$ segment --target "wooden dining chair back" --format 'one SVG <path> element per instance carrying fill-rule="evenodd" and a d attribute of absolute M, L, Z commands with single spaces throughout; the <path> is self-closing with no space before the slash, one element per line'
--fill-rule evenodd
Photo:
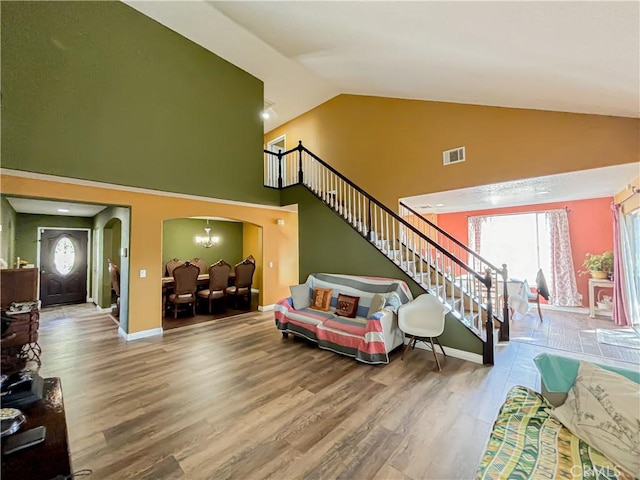
<path fill-rule="evenodd" d="M 235 298 L 237 307 L 239 297 L 240 298 L 246 298 L 249 306 L 251 301 L 251 295 L 252 279 L 256 268 L 255 264 L 249 260 L 246 259 L 235 266 L 235 277 L 234 286 L 226 288 L 227 295 L 231 295 Z"/>
<path fill-rule="evenodd" d="M 173 276 L 174 269 L 186 263 L 176 258 L 174 258 L 170 260 L 165 264 L 165 270 L 167 275 L 169 276 Z"/>
<path fill-rule="evenodd" d="M 201 290 L 197 292 L 197 296 L 202 299 L 208 299 L 209 307 L 209 313 L 212 313 L 212 308 L 213 300 L 218 299 L 223 299 L 222 305 L 226 305 L 226 290 L 229 283 L 229 279 L 232 267 L 222 259 L 209 267 L 209 288 L 205 290 Z"/>
<path fill-rule="evenodd" d="M 115 317 L 119 319 L 120 297 L 120 271 L 117 265 L 108 258 L 108 267 L 110 275 L 111 281 L 111 287 L 116 296 L 116 308 L 112 312 Z"/>
<path fill-rule="evenodd" d="M 207 264 L 204 260 L 201 259 L 196 257 L 190 262 L 198 267 L 200 271 L 200 274 L 204 274 L 207 273 L 208 269 Z"/>
<path fill-rule="evenodd" d="M 177 318 L 178 305 L 183 304 L 192 304 L 192 311 L 194 317 L 196 312 L 196 297 L 197 283 L 199 272 L 199 267 L 188 262 L 173 269 L 173 275 L 175 282 L 174 292 L 168 296 L 168 301 L 174 305 L 174 318 Z"/>

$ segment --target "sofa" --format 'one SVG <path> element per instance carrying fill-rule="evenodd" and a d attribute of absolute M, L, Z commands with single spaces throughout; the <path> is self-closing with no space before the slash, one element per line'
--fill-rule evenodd
<path fill-rule="evenodd" d="M 510 390 L 493 426 L 487 446 L 476 474 L 478 480 L 515 478 L 522 479 L 580 479 L 630 479 L 640 477 L 640 376 L 640 372 L 586 362 L 550 354 L 541 354 L 534 360 L 541 375 L 541 394 L 527 387 L 515 386 Z"/>
<path fill-rule="evenodd" d="M 385 364 L 389 362 L 389 352 L 404 343 L 404 336 L 398 327 L 397 312 L 399 306 L 412 300 L 412 295 L 406 283 L 396 279 L 323 273 L 316 273 L 309 275 L 304 285 L 291 286 L 292 296 L 281 300 L 274 307 L 276 328 L 286 337 L 291 334 L 316 342 L 320 348 L 352 357 L 359 361 L 369 364 Z M 344 299 L 348 297 L 352 301 L 356 298 L 352 317 L 343 315 L 340 309 Z M 321 290 L 327 294 L 325 309 L 312 305 L 314 294 Z"/>

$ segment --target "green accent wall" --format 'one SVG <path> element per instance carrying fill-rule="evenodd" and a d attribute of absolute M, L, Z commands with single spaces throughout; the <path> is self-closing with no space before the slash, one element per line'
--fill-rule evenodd
<path fill-rule="evenodd" d="M 16 218 L 15 255 L 31 263 L 36 264 L 37 260 L 37 250 L 38 238 L 37 231 L 38 227 L 73 228 L 85 228 L 91 230 L 93 225 L 93 219 L 86 217 L 74 217 L 51 215 L 45 215 L 27 214 L 17 213 Z M 88 253 L 89 257 L 88 261 L 91 262 L 91 252 L 89 249 Z"/>
<path fill-rule="evenodd" d="M 275 205 L 278 201 L 278 192 L 263 187 L 263 124 L 259 114 L 263 108 L 263 84 L 260 80 L 121 2 L 1 1 L 2 78 L 2 160 L 4 168 L 35 172 L 187 194 Z"/>
<path fill-rule="evenodd" d="M 208 266 L 222 259 L 233 266 L 243 259 L 243 224 L 239 222 L 217 221 L 209 221 L 209 227 L 212 235 L 220 236 L 220 241 L 218 245 L 208 248 L 195 244 L 195 236 L 205 236 L 204 229 L 207 225 L 207 220 L 184 218 L 163 221 L 163 269 L 165 263 L 174 258 L 185 261 L 197 258 L 203 259 Z"/>
<path fill-rule="evenodd" d="M 5 197 L 6 196 L 0 196 L 0 222 L 3 230 L 0 233 L 0 258 L 4 260 L 9 268 L 14 267 L 16 259 L 14 254 L 15 248 L 15 236 L 16 212 Z"/>
<path fill-rule="evenodd" d="M 425 293 L 415 281 L 407 275 L 333 211 L 302 186 L 294 186 L 281 191 L 281 205 L 297 204 L 299 215 L 299 248 L 300 282 L 304 282 L 310 273 L 323 272 L 386 277 L 401 279 L 407 283 L 414 296 Z M 449 347 L 482 355 L 482 341 L 452 316 L 447 315 L 444 334 L 439 337 L 442 344 Z"/>

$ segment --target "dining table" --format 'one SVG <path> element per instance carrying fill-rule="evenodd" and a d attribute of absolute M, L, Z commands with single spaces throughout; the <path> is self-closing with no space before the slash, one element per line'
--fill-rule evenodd
<path fill-rule="evenodd" d="M 162 278 L 162 303 L 163 313 L 165 312 L 166 304 L 166 299 L 169 294 L 172 293 L 175 286 L 175 280 L 173 276 L 166 276 Z M 199 274 L 197 278 L 197 288 L 200 289 L 208 288 L 209 282 L 209 273 Z M 235 272 L 231 270 L 229 277 L 228 286 L 233 286 L 235 281 Z"/>

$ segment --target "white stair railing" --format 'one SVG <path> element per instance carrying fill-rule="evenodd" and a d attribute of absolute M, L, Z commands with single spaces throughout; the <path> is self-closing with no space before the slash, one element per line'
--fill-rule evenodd
<path fill-rule="evenodd" d="M 293 149 L 282 153 L 265 152 L 265 186 L 283 188 L 300 183 L 316 196 L 428 292 L 434 295 L 451 308 L 451 313 L 485 342 L 484 357 L 485 363 L 493 363 L 493 321 L 492 307 L 494 300 L 489 294 L 492 278 L 489 273 L 481 274 L 475 271 L 461 259 L 456 257 L 439 245 L 435 240 L 389 209 L 301 145 Z"/>

